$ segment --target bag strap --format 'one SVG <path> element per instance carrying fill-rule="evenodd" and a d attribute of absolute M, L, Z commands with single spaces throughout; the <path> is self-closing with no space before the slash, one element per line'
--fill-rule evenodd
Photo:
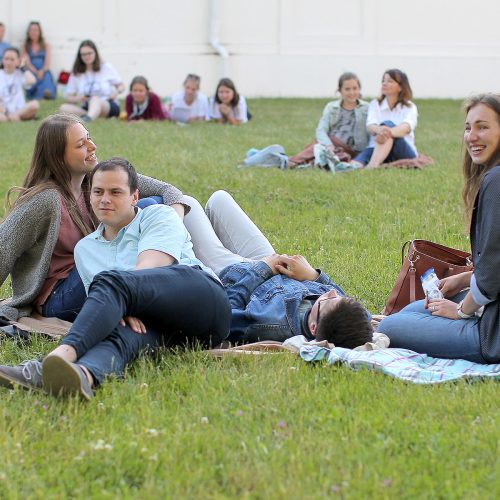
<path fill-rule="evenodd" d="M 405 257 L 405 250 L 408 245 L 414 241 L 412 240 L 408 240 L 403 244 L 401 252 L 401 264 L 403 265 Z"/>

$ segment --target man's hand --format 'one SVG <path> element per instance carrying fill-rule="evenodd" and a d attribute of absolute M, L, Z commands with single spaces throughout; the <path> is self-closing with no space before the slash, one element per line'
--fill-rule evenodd
<path fill-rule="evenodd" d="M 124 326 L 128 325 L 134 332 L 140 335 L 141 334 L 145 334 L 146 332 L 146 328 L 143 322 L 138 318 L 131 316 L 127 316 L 120 320 L 120 325 Z"/>
<path fill-rule="evenodd" d="M 276 267 L 277 265 L 278 264 L 282 262 L 282 256 L 278 254 L 272 254 L 261 259 L 261 261 L 265 262 L 269 267 L 275 276 L 276 275 L 280 273 Z"/>
<path fill-rule="evenodd" d="M 290 278 L 300 281 L 308 280 L 313 281 L 319 277 L 319 273 L 310 265 L 304 256 L 300 255 L 295 255 L 291 257 L 285 255 L 281 255 L 279 261 L 275 266 L 278 272 Z"/>

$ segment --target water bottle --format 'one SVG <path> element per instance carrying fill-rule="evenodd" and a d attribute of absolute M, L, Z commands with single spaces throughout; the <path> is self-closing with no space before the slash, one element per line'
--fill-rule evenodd
<path fill-rule="evenodd" d="M 435 299 L 442 299 L 443 295 L 439 288 L 439 280 L 435 272 L 434 268 L 430 268 L 424 272 L 420 278 L 424 292 L 428 299 L 428 300 Z"/>

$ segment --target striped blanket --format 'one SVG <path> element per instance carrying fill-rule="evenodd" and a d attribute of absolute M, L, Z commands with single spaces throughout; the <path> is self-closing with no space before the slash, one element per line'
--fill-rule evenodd
<path fill-rule="evenodd" d="M 325 360 L 330 364 L 343 364 L 355 370 L 362 368 L 378 371 L 402 380 L 418 384 L 434 384 L 452 381 L 463 378 L 468 379 L 494 378 L 500 380 L 500 364 L 480 364 L 460 359 L 456 360 L 435 358 L 406 349 L 390 348 L 368 351 L 359 351 L 336 347 L 331 349 L 318 346 L 305 344 L 300 349 L 300 357 L 308 362 Z"/>

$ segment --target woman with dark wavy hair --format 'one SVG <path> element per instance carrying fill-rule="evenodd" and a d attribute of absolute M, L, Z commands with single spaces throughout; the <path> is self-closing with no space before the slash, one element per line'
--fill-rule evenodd
<path fill-rule="evenodd" d="M 462 193 L 466 220 L 470 235 L 472 258 L 474 266 L 473 271 L 445 278 L 440 281 L 440 288 L 445 298 L 413 302 L 398 313 L 385 318 L 377 329 L 390 337 L 392 347 L 402 347 L 444 358 L 460 358 L 482 363 L 500 363 L 500 114 L 500 95 L 490 93 L 471 97 L 465 104 L 466 117 L 464 135 L 465 149 L 463 163 L 464 185 Z"/>

